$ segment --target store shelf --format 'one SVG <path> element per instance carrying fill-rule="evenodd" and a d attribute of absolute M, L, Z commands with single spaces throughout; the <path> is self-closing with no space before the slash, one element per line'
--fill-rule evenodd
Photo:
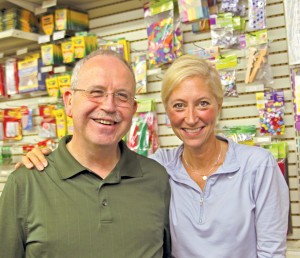
<path fill-rule="evenodd" d="M 0 35 L 1 43 L 3 39 L 12 38 L 10 37 L 17 38 L 23 40 L 33 41 L 37 42 L 39 35 L 34 33 L 26 32 L 19 30 L 15 29 L 11 29 L 9 30 L 5 30 L 7 31 L 0 32 Z"/>
<path fill-rule="evenodd" d="M 14 29 L 10 29 L 2 32 L 0 32 L 0 53 L 4 53 L 4 56 L 16 54 L 16 50 L 17 51 L 22 48 L 29 48 L 31 49 L 33 44 L 37 45 L 39 34 L 32 33 Z"/>

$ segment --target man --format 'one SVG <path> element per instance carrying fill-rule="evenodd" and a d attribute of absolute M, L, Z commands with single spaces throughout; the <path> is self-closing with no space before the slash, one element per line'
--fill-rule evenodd
<path fill-rule="evenodd" d="M 138 105 L 134 99 L 135 89 L 134 75 L 129 65 L 114 52 L 98 50 L 77 63 L 72 73 L 71 89 L 64 94 L 63 98 L 67 115 L 73 118 L 74 126 L 74 134 L 63 138 L 56 150 L 47 157 L 48 165 L 42 174 L 22 167 L 13 172 L 8 179 L 0 199 L 0 255 L 6 258 L 30 257 L 93 258 L 97 257 L 112 258 L 141 258 L 170 257 L 170 247 L 168 214 L 170 197 L 170 191 L 167 174 L 162 166 L 154 161 L 130 151 L 121 139 L 130 128 L 132 118 Z"/>

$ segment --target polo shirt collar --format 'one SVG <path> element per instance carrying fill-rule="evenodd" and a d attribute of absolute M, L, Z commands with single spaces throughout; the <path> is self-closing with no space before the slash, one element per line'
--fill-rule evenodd
<path fill-rule="evenodd" d="M 62 179 L 67 179 L 72 177 L 82 172 L 88 172 L 89 170 L 78 162 L 70 153 L 65 145 L 72 139 L 72 136 L 64 136 L 60 141 L 57 149 L 53 152 L 54 164 L 59 164 L 56 168 L 59 174 Z M 114 174 L 118 177 L 142 177 L 143 175 L 141 167 L 139 162 L 137 158 L 139 156 L 128 148 L 124 141 L 120 141 L 119 145 L 121 152 L 121 157 L 115 168 L 110 174 Z"/>

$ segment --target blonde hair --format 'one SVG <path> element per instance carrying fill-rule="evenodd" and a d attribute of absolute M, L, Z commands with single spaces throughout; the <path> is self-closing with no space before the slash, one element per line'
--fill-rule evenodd
<path fill-rule="evenodd" d="M 223 91 L 222 86 L 218 72 L 205 60 L 193 55 L 183 55 L 174 61 L 174 63 L 169 67 L 164 76 L 162 84 L 161 96 L 164 106 L 166 107 L 169 98 L 174 89 L 183 81 L 188 78 L 196 77 L 200 77 L 211 87 L 212 93 L 216 99 L 218 104 L 222 105 L 223 99 Z"/>

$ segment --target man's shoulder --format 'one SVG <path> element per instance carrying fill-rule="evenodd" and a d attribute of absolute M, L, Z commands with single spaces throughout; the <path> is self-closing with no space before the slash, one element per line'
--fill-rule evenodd
<path fill-rule="evenodd" d="M 146 157 L 142 155 L 136 154 L 137 156 L 137 161 L 139 162 L 140 166 L 144 173 L 148 171 L 152 174 L 163 176 L 168 174 L 167 173 L 165 167 L 159 163 L 159 162 L 148 157 Z"/>
<path fill-rule="evenodd" d="M 159 168 L 164 168 L 161 164 L 156 161 L 155 160 L 145 156 L 135 153 L 136 156 L 139 162 L 144 165 L 148 165 L 157 166 Z"/>
<path fill-rule="evenodd" d="M 50 170 L 56 170 L 53 168 L 53 164 L 55 163 L 53 154 L 58 150 L 54 150 L 54 151 L 49 154 L 50 155 L 45 156 L 48 162 L 48 166 L 42 171 L 39 171 L 36 167 L 30 168 L 31 169 L 25 167 L 24 165 L 14 170 L 9 176 L 20 179 L 20 180 L 31 177 L 40 177 L 44 175 Z"/>

